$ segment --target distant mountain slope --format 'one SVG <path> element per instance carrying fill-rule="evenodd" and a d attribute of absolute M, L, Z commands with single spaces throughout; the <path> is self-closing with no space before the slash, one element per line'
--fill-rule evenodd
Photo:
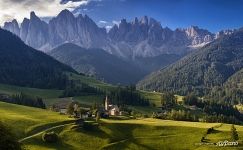
<path fill-rule="evenodd" d="M 156 71 L 165 67 L 175 62 L 181 58 L 182 57 L 181 55 L 169 54 L 163 54 L 153 57 L 138 57 L 134 59 L 132 63 L 133 63 L 139 67 L 143 70 L 146 71 L 146 74 L 150 74 L 151 72 Z"/>
<path fill-rule="evenodd" d="M 184 94 L 195 90 L 199 92 L 206 92 L 205 90 L 214 86 L 220 86 L 231 76 L 238 71 L 243 68 L 243 30 L 241 29 L 228 36 L 224 36 L 213 42 L 207 45 L 201 49 L 185 57 L 176 63 L 166 68 L 152 74 L 148 76 L 142 81 L 138 82 L 138 87 L 142 89 L 158 90 L 163 91 L 175 91 Z"/>
<path fill-rule="evenodd" d="M 108 53 L 101 49 L 86 49 L 70 43 L 68 43 L 54 49 L 49 53 L 48 54 L 52 56 L 58 60 L 72 67 L 79 72 L 82 73 L 90 75 L 94 75 L 108 82 L 118 84 L 116 83 L 127 84 L 135 83 L 145 75 L 145 71 L 143 71 L 137 67 L 115 56 Z"/>
<path fill-rule="evenodd" d="M 66 72 L 74 72 L 74 70 L 59 62 L 49 56 L 26 45 L 15 35 L 7 31 L 0 29 L 0 61 L 1 59 L 0 68 L 0 83 L 8 84 L 12 84 L 22 86 L 36 87 L 43 88 L 61 88 L 65 85 L 66 79 L 63 73 Z"/>
<path fill-rule="evenodd" d="M 232 75 L 229 79 L 228 77 L 228 80 L 225 82 L 224 87 L 231 89 L 238 89 L 243 90 L 243 69 L 241 69 L 241 70 Z"/>

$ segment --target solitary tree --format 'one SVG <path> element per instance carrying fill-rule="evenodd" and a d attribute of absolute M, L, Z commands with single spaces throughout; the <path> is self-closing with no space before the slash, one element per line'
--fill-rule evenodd
<path fill-rule="evenodd" d="M 183 100 L 184 104 L 191 105 L 197 105 L 198 101 L 198 100 L 197 96 L 193 95 L 194 94 L 190 94 L 188 95 L 183 98 Z"/>
<path fill-rule="evenodd" d="M 99 111 L 97 111 L 96 116 L 96 122 L 99 122 L 100 118 L 100 114 Z"/>
<path fill-rule="evenodd" d="M 168 92 L 164 93 L 161 95 L 161 105 L 163 106 L 172 105 L 176 104 L 176 96 L 175 98 L 174 94 L 170 93 L 166 93 Z"/>
<path fill-rule="evenodd" d="M 238 134 L 235 127 L 233 126 L 235 125 L 232 125 L 231 130 L 231 138 L 233 141 L 237 141 L 239 139 Z"/>
<path fill-rule="evenodd" d="M 78 111 L 78 106 L 81 105 L 77 102 L 71 102 L 67 107 L 67 113 L 71 115 L 75 113 L 76 116 Z"/>

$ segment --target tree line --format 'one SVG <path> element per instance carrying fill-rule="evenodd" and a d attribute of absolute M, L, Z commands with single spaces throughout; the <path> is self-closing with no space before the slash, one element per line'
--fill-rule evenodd
<path fill-rule="evenodd" d="M 94 95 L 104 95 L 105 92 L 100 89 L 100 88 L 89 86 L 88 84 L 82 83 L 77 83 L 77 81 L 73 80 L 69 80 L 67 83 L 67 84 L 61 96 L 59 97 L 72 97 L 77 96 Z"/>
<path fill-rule="evenodd" d="M 145 98 L 137 91 L 135 86 L 134 85 L 130 85 L 130 86 L 123 87 L 119 87 L 114 90 L 112 90 L 109 94 L 109 98 L 113 104 L 116 104 L 120 106 L 125 105 L 142 106 L 148 106 L 150 105 L 149 100 Z"/>
<path fill-rule="evenodd" d="M 190 106 L 195 106 L 204 113 L 202 117 L 200 117 L 200 119 L 198 114 L 194 114 L 191 110 L 185 108 L 179 107 L 177 100 L 177 99 L 174 94 L 169 92 L 166 92 L 161 95 L 161 104 L 162 112 L 160 113 L 155 113 L 154 112 L 153 117 L 157 118 L 166 119 L 176 120 L 191 121 L 212 122 L 220 122 L 229 123 L 240 124 L 243 119 L 242 115 L 241 114 L 236 107 L 229 102 L 225 101 L 216 101 L 211 99 L 207 99 L 199 98 L 194 94 L 189 94 L 183 98 L 182 104 Z"/>
<path fill-rule="evenodd" d="M 14 94 L 10 96 L 6 95 L 0 95 L 0 100 L 4 102 L 16 104 L 21 105 L 27 106 L 40 108 L 45 109 L 46 107 L 45 103 L 44 103 L 42 98 L 38 97 L 34 97 L 21 92 L 22 93 L 16 94 Z"/>
<path fill-rule="evenodd" d="M 220 122 L 231 123 L 235 123 L 239 124 L 241 120 L 242 122 L 243 120 L 243 118 L 241 114 L 236 107 L 233 106 L 230 102 L 224 101 L 218 101 L 210 99 L 211 100 L 205 99 L 201 99 L 196 96 L 192 94 L 186 95 L 183 99 L 184 104 L 187 105 L 193 106 L 193 105 L 201 109 L 206 115 L 203 116 L 203 120 L 206 122 Z"/>

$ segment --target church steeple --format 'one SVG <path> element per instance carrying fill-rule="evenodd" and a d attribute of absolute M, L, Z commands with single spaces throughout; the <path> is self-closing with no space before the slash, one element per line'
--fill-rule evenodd
<path fill-rule="evenodd" d="M 108 110 L 108 97 L 106 95 L 105 104 L 105 110 Z"/>

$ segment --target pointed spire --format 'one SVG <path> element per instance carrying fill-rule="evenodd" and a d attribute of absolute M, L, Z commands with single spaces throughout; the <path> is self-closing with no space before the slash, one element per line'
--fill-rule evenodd
<path fill-rule="evenodd" d="M 106 94 L 105 103 L 105 110 L 108 110 L 108 104 L 109 106 L 108 101 L 108 96 Z"/>
<path fill-rule="evenodd" d="M 34 11 L 33 10 L 30 14 L 30 19 L 38 18 L 36 15 Z"/>
<path fill-rule="evenodd" d="M 140 21 L 142 24 L 146 24 L 147 26 L 148 22 L 148 17 L 147 16 L 143 16 Z"/>
<path fill-rule="evenodd" d="M 74 17 L 73 13 L 66 9 L 63 10 L 59 13 L 57 17 L 61 17 L 59 16 L 63 17 L 65 16 L 68 17 L 73 17 L 74 19 Z"/>

